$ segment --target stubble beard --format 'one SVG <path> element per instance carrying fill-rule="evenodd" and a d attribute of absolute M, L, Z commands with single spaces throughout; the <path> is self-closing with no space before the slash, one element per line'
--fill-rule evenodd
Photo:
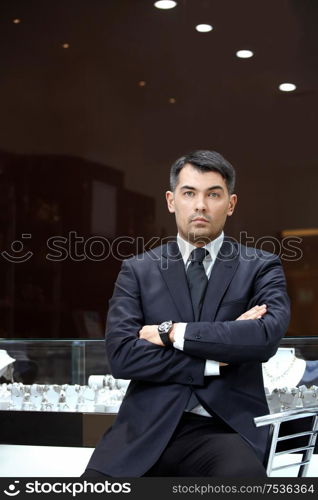
<path fill-rule="evenodd" d="M 205 246 L 210 242 L 218 237 L 221 233 L 221 231 L 215 233 L 210 231 L 211 232 L 204 231 L 203 233 L 199 230 L 192 230 L 188 232 L 187 236 L 187 240 L 192 244 L 196 246 L 201 246 L 201 247 Z"/>

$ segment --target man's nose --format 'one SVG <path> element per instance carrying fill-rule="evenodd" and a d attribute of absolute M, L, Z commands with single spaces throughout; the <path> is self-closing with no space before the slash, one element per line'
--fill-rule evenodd
<path fill-rule="evenodd" d="M 195 207 L 196 211 L 205 211 L 206 209 L 206 200 L 204 196 L 203 195 L 201 196 L 197 196 L 196 199 L 196 203 Z"/>

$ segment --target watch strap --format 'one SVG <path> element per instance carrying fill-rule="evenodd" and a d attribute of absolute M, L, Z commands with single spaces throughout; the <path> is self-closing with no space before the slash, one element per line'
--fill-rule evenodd
<path fill-rule="evenodd" d="M 169 346 L 169 347 L 173 345 L 173 343 L 170 338 L 169 336 L 172 326 L 169 331 L 169 332 L 159 332 L 159 335 L 162 341 L 165 346 Z"/>

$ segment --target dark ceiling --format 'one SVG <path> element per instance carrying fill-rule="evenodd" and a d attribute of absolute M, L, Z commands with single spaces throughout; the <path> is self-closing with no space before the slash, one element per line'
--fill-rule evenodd
<path fill-rule="evenodd" d="M 127 187 L 156 196 L 159 213 L 166 228 L 170 223 L 159 200 L 167 184 L 169 164 L 185 152 L 198 148 L 210 148 L 222 152 L 238 169 L 240 191 L 247 200 L 242 202 L 237 227 L 249 217 L 247 225 L 255 232 L 274 232 L 283 227 L 315 225 L 316 217 L 313 204 L 317 182 L 317 119 L 318 1 L 312 0 L 179 0 L 176 8 L 166 11 L 155 9 L 151 0 L 1 0 L 0 9 L 0 109 L 0 149 L 17 153 L 68 154 L 88 158 L 125 171 Z M 235 57 L 236 50 L 245 48 L 253 49 L 255 57 L 245 60 Z M 294 82 L 298 89 L 292 93 L 281 93 L 277 86 L 283 82 Z M 199 33 L 194 29 L 197 23 L 211 23 L 215 29 L 209 33 Z M 270 199 L 274 204 L 275 222 L 262 207 Z M 254 221 L 250 219 L 250 203 L 262 205 L 253 211 Z M 282 204 L 276 202 L 283 191 L 286 195 Z M 21 23 L 13 24 L 13 18 L 21 18 Z M 147 84 L 142 87 L 138 84 L 142 79 Z M 69 44 L 68 50 L 62 47 L 63 42 Z M 294 205 L 291 211 L 285 203 Z"/>

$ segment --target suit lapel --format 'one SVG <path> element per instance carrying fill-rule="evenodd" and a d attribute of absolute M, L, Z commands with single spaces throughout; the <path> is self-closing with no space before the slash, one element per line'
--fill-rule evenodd
<path fill-rule="evenodd" d="M 162 249 L 162 258 L 159 262 L 160 270 L 163 278 L 166 284 L 172 299 L 180 315 L 180 318 L 185 322 L 194 322 L 194 317 L 191 299 L 187 281 L 184 263 L 177 244 L 176 241 L 171 241 Z"/>
<path fill-rule="evenodd" d="M 239 253 L 236 245 L 229 239 L 225 239 L 215 261 L 208 284 L 202 309 L 201 316 L 201 321 L 214 321 L 220 303 L 234 275 L 239 263 Z"/>

